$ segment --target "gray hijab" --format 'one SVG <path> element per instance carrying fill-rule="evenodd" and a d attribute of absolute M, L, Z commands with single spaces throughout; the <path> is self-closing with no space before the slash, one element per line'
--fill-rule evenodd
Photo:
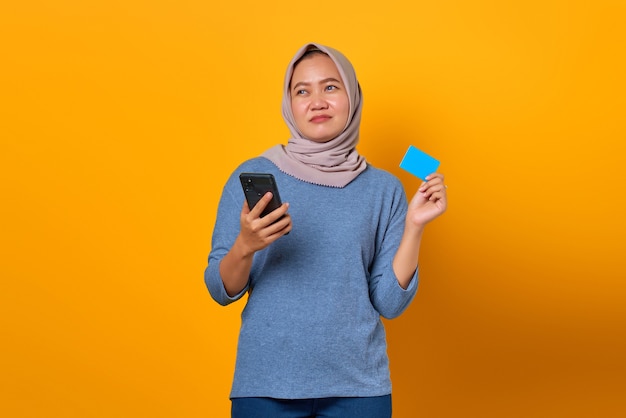
<path fill-rule="evenodd" d="M 362 93 L 353 66 L 343 54 L 336 50 L 326 46 L 314 43 L 310 43 L 303 46 L 295 55 L 290 62 L 285 75 L 282 108 L 283 117 L 292 135 L 286 146 L 276 145 L 265 152 L 263 156 L 269 159 L 282 171 L 305 182 L 332 187 L 344 187 L 357 177 L 368 166 L 365 160 L 355 149 L 359 139 L 359 131 L 362 108 Z M 319 143 L 305 138 L 297 128 L 291 109 L 291 97 L 289 88 L 295 64 L 309 49 L 318 49 L 328 55 L 336 65 L 347 91 L 350 107 L 349 116 L 344 130 L 336 137 L 325 143 Z"/>

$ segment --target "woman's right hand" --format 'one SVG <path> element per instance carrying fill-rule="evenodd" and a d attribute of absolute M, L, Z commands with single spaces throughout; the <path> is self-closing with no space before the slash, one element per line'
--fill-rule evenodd
<path fill-rule="evenodd" d="M 245 247 L 245 252 L 253 253 L 265 248 L 282 236 L 290 232 L 292 228 L 291 216 L 287 213 L 289 205 L 288 203 L 284 203 L 278 208 L 261 218 L 260 215 L 272 199 L 272 192 L 267 192 L 252 209 L 249 209 L 247 202 L 245 200 L 240 217 L 240 222 L 241 226 L 239 240 L 241 244 Z"/>
<path fill-rule="evenodd" d="M 251 211 L 245 201 L 240 216 L 241 229 L 239 234 L 231 248 L 221 261 L 219 268 L 223 283 L 227 294 L 232 297 L 242 291 L 248 282 L 254 253 L 265 248 L 284 235 L 291 231 L 292 227 L 291 217 L 287 212 L 289 205 L 285 203 L 261 219 L 260 215 L 272 198 L 272 194 L 268 191 Z"/>

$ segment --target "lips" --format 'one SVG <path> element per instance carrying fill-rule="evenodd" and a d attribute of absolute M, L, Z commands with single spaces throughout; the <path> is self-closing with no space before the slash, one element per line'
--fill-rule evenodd
<path fill-rule="evenodd" d="M 327 121 L 331 119 L 331 116 L 327 115 L 316 115 L 310 119 L 310 122 L 315 123 L 322 123 Z"/>

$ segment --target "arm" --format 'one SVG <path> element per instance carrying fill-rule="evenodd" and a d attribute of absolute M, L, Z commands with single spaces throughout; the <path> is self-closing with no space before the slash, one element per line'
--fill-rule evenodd
<path fill-rule="evenodd" d="M 291 230 L 292 226 L 291 219 L 287 212 L 289 204 L 286 203 L 261 219 L 260 215 L 272 198 L 272 194 L 268 191 L 251 211 L 248 207 L 247 202 L 244 202 L 240 217 L 241 230 L 233 245 L 220 262 L 219 270 L 226 293 L 231 297 L 241 292 L 247 284 L 252 264 L 254 253 L 265 248 Z"/>
<path fill-rule="evenodd" d="M 428 176 L 426 180 L 420 187 L 409 204 L 404 231 L 400 244 L 393 260 L 393 269 L 399 284 L 402 288 L 407 289 L 412 278 L 417 268 L 421 241 L 426 224 L 442 214 L 447 209 L 447 200 L 446 189 L 443 183 L 444 178 L 443 174 L 435 173 Z"/>

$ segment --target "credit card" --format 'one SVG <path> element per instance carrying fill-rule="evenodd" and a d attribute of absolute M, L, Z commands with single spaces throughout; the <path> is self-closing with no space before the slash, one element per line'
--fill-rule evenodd
<path fill-rule="evenodd" d="M 410 145 L 401 162 L 400 167 L 424 181 L 425 181 L 426 176 L 435 172 L 439 166 L 440 162 L 436 159 L 415 147 Z"/>

